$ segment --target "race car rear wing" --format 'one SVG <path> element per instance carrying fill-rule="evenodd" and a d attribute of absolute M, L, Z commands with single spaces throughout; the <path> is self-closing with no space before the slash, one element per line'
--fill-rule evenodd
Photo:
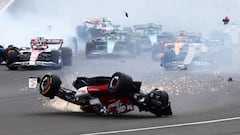
<path fill-rule="evenodd" d="M 60 45 L 59 49 L 60 48 L 61 48 L 63 43 L 64 43 L 63 39 L 45 39 L 42 37 L 40 37 L 36 39 L 31 39 L 31 40 L 30 44 L 33 45 L 45 45 L 43 44 L 48 45 Z"/>
<path fill-rule="evenodd" d="M 108 35 L 130 35 L 128 32 L 128 31 L 121 30 L 115 29 L 113 31 L 109 31 L 104 33 L 103 36 Z"/>
<path fill-rule="evenodd" d="M 174 36 L 185 36 L 192 37 L 197 36 L 202 37 L 202 33 L 192 32 L 181 31 L 179 32 L 173 33 Z"/>
<path fill-rule="evenodd" d="M 91 19 L 87 19 L 83 22 L 86 23 L 96 25 L 100 24 L 102 22 L 110 22 L 112 21 L 108 18 L 102 17 L 104 18 Z"/>
<path fill-rule="evenodd" d="M 101 23 L 101 20 L 99 19 L 88 19 L 83 22 L 85 23 L 92 24 L 93 25 L 97 25 Z"/>
<path fill-rule="evenodd" d="M 162 30 L 162 25 L 155 24 L 151 23 L 144 25 L 135 25 L 133 26 L 134 30 L 143 30 L 149 28 L 153 29 L 157 29 Z"/>

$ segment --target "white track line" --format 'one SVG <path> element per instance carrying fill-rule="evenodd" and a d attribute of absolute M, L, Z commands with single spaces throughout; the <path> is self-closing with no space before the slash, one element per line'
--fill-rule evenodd
<path fill-rule="evenodd" d="M 195 122 L 186 123 L 178 124 L 169 125 L 161 126 L 148 127 L 144 128 L 137 128 L 133 129 L 119 130 L 112 131 L 100 132 L 91 133 L 81 134 L 82 135 L 97 135 L 114 134 L 121 133 L 134 132 L 139 131 L 152 130 L 157 129 L 172 128 L 177 127 L 190 126 L 197 125 L 208 124 L 212 123 L 223 122 L 235 120 L 239 120 L 240 118 L 240 117 L 233 117 L 231 118 L 220 119 L 214 120 L 203 121 Z"/>

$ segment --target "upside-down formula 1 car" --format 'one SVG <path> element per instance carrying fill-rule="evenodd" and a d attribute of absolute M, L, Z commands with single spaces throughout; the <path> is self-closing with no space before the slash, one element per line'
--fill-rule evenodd
<path fill-rule="evenodd" d="M 36 77 L 29 77 L 29 88 L 36 88 L 39 83 L 39 88 L 40 94 L 51 99 L 52 99 L 56 96 L 66 101 L 79 105 L 83 112 L 89 113 L 93 113 L 107 115 L 114 115 L 126 113 L 134 110 L 134 106 L 138 107 L 140 111 L 145 111 L 150 112 L 154 114 L 159 117 L 163 115 L 165 116 L 172 115 L 171 105 L 170 105 L 168 93 L 166 91 L 162 91 L 158 89 L 155 89 L 146 94 L 140 92 L 141 82 L 137 82 L 132 80 L 130 76 L 120 72 L 115 72 L 111 77 L 99 76 L 90 78 L 84 77 L 79 77 L 73 82 L 74 90 L 66 89 L 68 88 L 61 87 L 61 82 L 60 78 L 56 75 L 52 74 L 45 74 L 42 78 Z"/>
<path fill-rule="evenodd" d="M 6 65 L 10 70 L 15 70 L 19 67 L 23 67 L 27 68 L 27 67 L 31 68 L 42 67 L 52 67 L 57 69 L 61 69 L 63 65 L 71 65 L 72 63 L 72 52 L 71 48 L 66 47 L 62 47 L 63 41 L 63 39 L 45 39 L 41 37 L 41 38 L 31 40 L 31 48 L 27 47 L 18 48 L 13 46 L 11 46 L 7 48 Z"/>

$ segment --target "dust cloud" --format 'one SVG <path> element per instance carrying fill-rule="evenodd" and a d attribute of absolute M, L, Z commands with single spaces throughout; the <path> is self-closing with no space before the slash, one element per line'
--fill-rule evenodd
<path fill-rule="evenodd" d="M 22 46 L 28 46 L 30 38 L 41 36 L 52 33 L 51 31 L 56 32 L 61 35 L 75 35 L 75 29 L 77 25 L 81 25 L 84 19 L 89 18 L 109 17 L 114 24 L 118 24 L 124 26 L 131 26 L 137 24 L 143 24 L 151 22 L 163 25 L 163 31 L 168 31 L 175 32 L 180 30 L 184 30 L 192 32 L 202 32 L 206 38 L 211 31 L 221 29 L 223 26 L 222 20 L 227 14 L 230 18 L 232 22 L 240 22 L 239 6 L 240 0 L 168 0 L 164 1 L 156 0 L 120 0 L 116 1 L 110 0 L 26 0 L 16 0 L 8 9 L 5 13 L 0 16 L 0 27 L 1 31 L 0 35 L 1 43 L 6 45 L 11 44 Z M 108 74 L 118 71 L 126 72 L 138 80 L 143 80 L 143 87 L 150 91 L 154 86 L 168 91 L 171 95 L 174 110 L 183 110 L 191 111 L 200 108 L 200 109 L 210 107 L 209 104 L 220 103 L 221 99 L 218 99 L 218 91 L 222 92 L 221 96 L 224 100 L 222 104 L 226 103 L 232 96 L 226 96 L 226 89 L 233 90 L 230 95 L 234 95 L 235 91 L 239 89 L 239 85 L 234 80 L 234 88 L 229 83 L 218 80 L 218 75 L 212 75 L 207 72 L 202 76 L 198 73 L 191 72 L 187 74 L 185 73 L 189 71 L 166 72 L 160 69 L 159 63 L 154 63 L 145 56 L 141 56 L 138 60 L 123 60 L 92 60 L 90 63 L 83 60 L 76 72 L 82 69 L 81 75 L 93 75 Z M 226 71 L 227 69 L 221 69 L 217 68 L 218 72 Z M 224 62 L 217 67 L 226 66 Z M 125 16 L 125 11 L 128 12 L 128 17 Z M 89 69 L 90 66 L 97 70 Z M 233 70 L 238 72 L 238 67 Z"/>
<path fill-rule="evenodd" d="M 110 17 L 114 24 L 119 24 L 125 26 L 131 26 L 135 24 L 143 24 L 151 22 L 163 25 L 163 31 L 176 31 L 183 30 L 195 32 L 202 32 L 207 36 L 210 30 L 218 29 L 222 24 L 221 19 L 227 15 L 228 15 L 232 21 L 239 21 L 240 16 L 238 10 L 239 0 L 233 0 L 229 1 L 223 0 L 203 0 L 199 1 L 195 0 L 170 0 L 166 1 L 150 0 L 123 0 L 119 1 L 105 0 L 90 0 L 86 1 L 80 0 L 67 0 L 69 1 L 61 0 L 40 0 L 42 1 L 34 0 L 16 0 L 6 11 L 1 17 L 0 23 L 1 29 L 1 42 L 8 44 L 14 43 L 20 45 L 25 45 L 29 43 L 29 38 L 44 35 L 51 29 L 62 29 L 56 32 L 60 33 L 61 32 L 68 35 L 75 35 L 75 27 L 83 22 L 84 19 L 89 18 Z M 129 15 L 128 19 L 125 15 L 125 10 Z"/>

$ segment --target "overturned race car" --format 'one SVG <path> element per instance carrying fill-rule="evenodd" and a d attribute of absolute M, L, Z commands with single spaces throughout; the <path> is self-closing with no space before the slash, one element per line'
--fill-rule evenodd
<path fill-rule="evenodd" d="M 167 92 L 155 89 L 150 92 L 146 94 L 140 92 L 141 82 L 133 81 L 131 77 L 125 74 L 120 72 L 115 72 L 111 77 L 101 76 L 94 77 L 90 78 L 84 77 L 78 77 L 73 83 L 75 90 L 71 90 L 60 86 L 62 82 L 57 75 L 51 74 L 46 74 L 41 78 L 33 77 L 29 78 L 29 88 L 36 88 L 39 83 L 39 88 L 40 94 L 51 99 L 52 99 L 56 96 L 66 101 L 79 105 L 82 110 L 87 113 L 93 113 L 107 115 L 114 115 L 126 113 L 134 110 L 134 106 L 138 107 L 140 111 L 147 111 L 152 113 L 159 117 L 163 115 L 167 116 L 172 114 L 171 106 L 169 101 L 169 97 Z"/>

